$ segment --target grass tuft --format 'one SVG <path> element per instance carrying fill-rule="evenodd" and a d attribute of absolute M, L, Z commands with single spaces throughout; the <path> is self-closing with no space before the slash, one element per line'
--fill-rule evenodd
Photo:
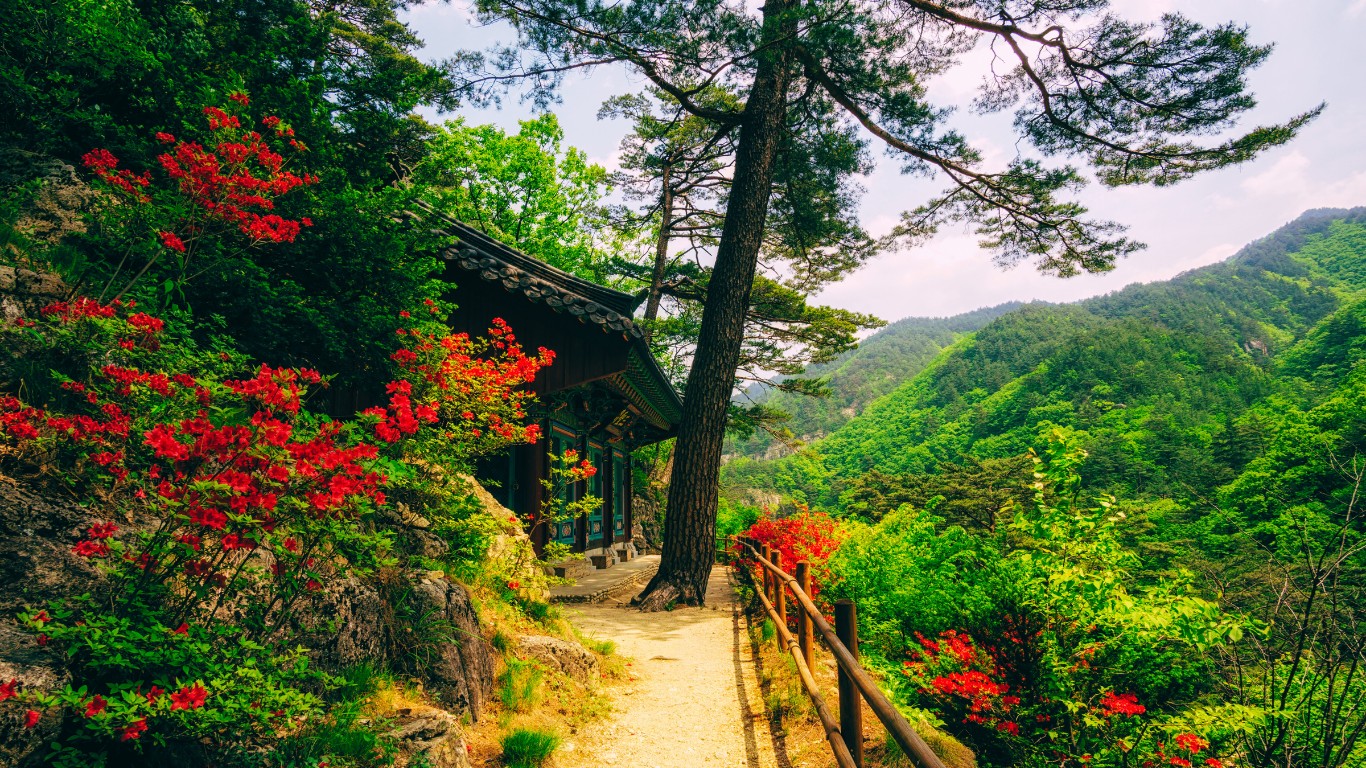
<path fill-rule="evenodd" d="M 531 663 L 515 659 L 508 659 L 506 668 L 497 678 L 497 693 L 504 706 L 514 712 L 523 713 L 532 710 L 540 700 L 540 690 L 543 679 L 543 672 Z"/>
<path fill-rule="evenodd" d="M 531 729 L 519 728 L 509 732 L 502 737 L 503 763 L 508 768 L 539 768 L 544 765 L 561 743 L 560 736 L 550 732 Z"/>

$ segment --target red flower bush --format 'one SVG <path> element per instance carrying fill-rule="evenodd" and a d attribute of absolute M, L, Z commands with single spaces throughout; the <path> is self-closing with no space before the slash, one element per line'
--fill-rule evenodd
<path fill-rule="evenodd" d="M 1128 693 L 1116 695 L 1112 692 L 1107 692 L 1102 698 L 1100 705 L 1104 717 L 1124 716 L 1131 717 L 1146 713 L 1146 707 L 1137 701 L 1137 696 L 1133 693 Z"/>
<path fill-rule="evenodd" d="M 226 374 L 237 362 L 211 354 L 191 355 L 167 338 L 165 322 L 121 304 L 78 299 L 45 307 L 38 322 L 23 324 L 24 343 L 7 347 L 14 352 L 86 365 L 61 372 L 52 409 L 32 407 L 13 395 L 0 398 L 0 462 L 24 458 L 63 470 L 77 490 L 100 493 L 100 504 L 121 521 L 92 524 L 72 550 L 97 563 L 109 577 L 116 609 L 93 602 L 81 608 L 35 612 L 23 618 L 30 628 L 80 656 L 107 647 L 100 669 L 101 692 L 87 699 L 84 685 L 51 697 L 23 695 L 26 704 L 80 706 L 91 728 L 115 740 L 134 741 L 173 712 L 179 728 L 192 730 L 201 716 L 207 733 L 222 733 L 221 717 L 263 734 L 281 729 L 270 711 L 307 712 L 309 696 L 283 682 L 264 680 L 257 689 L 235 689 L 237 662 L 206 663 L 202 684 L 185 670 L 187 654 L 250 653 L 291 626 L 296 607 L 338 577 L 371 571 L 389 562 L 389 535 L 372 524 L 373 512 L 386 503 L 387 469 L 426 450 L 470 456 L 538 439 L 538 430 L 521 425 L 529 395 L 524 388 L 554 356 L 546 349 L 527 356 L 500 320 L 486 340 L 410 328 L 394 356 L 401 376 L 388 385 L 389 402 L 346 422 L 315 416 L 304 406 L 311 391 L 327 384 L 317 371 L 260 365 L 246 376 Z M 294 649 L 283 649 L 277 663 L 285 681 L 302 669 Z M 220 713 L 213 704 L 217 696 L 251 696 L 261 707 L 225 703 Z M 120 683 L 110 668 L 164 658 L 152 671 L 131 666 Z M 0 702 L 19 696 L 14 682 L 0 687 Z M 157 695 L 170 689 L 168 710 Z"/>
<path fill-rule="evenodd" d="M 963 723 L 990 728 L 1013 736 L 1019 734 L 1019 724 L 1008 715 L 1020 704 L 1020 698 L 1009 694 L 1010 686 L 1001 679 L 1001 672 L 991 655 L 977 647 L 969 635 L 948 629 L 933 640 L 917 634 L 918 645 L 911 648 L 912 658 L 903 662 L 902 674 L 923 695 L 937 703 L 937 709 L 960 719 Z"/>
<path fill-rule="evenodd" d="M 307 149 L 290 127 L 277 116 L 267 115 L 259 121 L 262 131 L 251 127 L 255 122 L 246 111 L 251 101 L 246 94 L 232 93 L 227 106 L 205 106 L 202 111 L 208 129 L 201 140 L 182 140 L 167 132 L 156 132 L 155 139 L 169 148 L 156 158 L 167 183 L 154 185 L 150 171 L 139 174 L 119 167 L 120 160 L 106 149 L 95 149 L 82 156 L 83 163 L 114 198 L 129 204 L 110 220 L 112 232 L 122 230 L 124 238 L 134 243 L 155 241 L 161 248 L 145 252 L 148 268 L 168 252 L 181 262 L 177 280 L 188 279 L 187 268 L 200 243 L 233 233 L 245 238 L 247 248 L 263 243 L 293 243 L 303 228 L 313 225 L 308 217 L 290 218 L 279 215 L 276 200 L 292 191 L 319 182 L 318 176 L 290 171 L 283 151 L 297 154 Z M 126 285 L 124 291 L 147 270 L 143 270 Z M 289 150 L 275 148 L 276 144 L 288 144 Z"/>
<path fill-rule="evenodd" d="M 793 573 L 797 562 L 804 560 L 811 564 L 812 571 L 812 583 L 810 595 L 814 600 L 819 593 L 824 575 L 823 566 L 848 536 L 839 522 L 823 512 L 813 512 L 804 505 L 799 505 L 797 514 L 781 518 L 765 516 L 740 535 L 772 547 L 781 554 L 781 565 L 784 571 Z M 754 573 L 758 577 L 757 563 L 753 563 Z"/>

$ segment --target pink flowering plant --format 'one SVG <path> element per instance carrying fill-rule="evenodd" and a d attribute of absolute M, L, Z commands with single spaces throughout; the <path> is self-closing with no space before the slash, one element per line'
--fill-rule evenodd
<path fill-rule="evenodd" d="M 106 576 L 99 590 L 82 599 L 28 611 L 19 618 L 39 643 L 66 654 L 76 679 L 54 695 L 15 688 L 0 689 L 0 706 L 22 706 L 33 728 L 62 708 L 79 715 L 75 740 L 94 740 L 118 751 L 176 739 L 242 747 L 268 742 L 317 718 L 327 677 L 310 668 L 300 644 L 299 614 L 339 578 L 368 575 L 394 562 L 392 535 L 378 522 L 396 473 L 419 456 L 472 456 L 538 438 L 537 430 L 520 425 L 528 395 L 522 389 L 553 356 L 546 350 L 527 356 L 501 321 L 484 341 L 437 331 L 443 318 L 434 302 L 428 305 L 424 325 L 405 328 L 394 356 L 399 376 L 389 384 L 387 402 L 345 422 L 317 415 L 307 407 L 308 398 L 327 383 L 316 370 L 254 366 L 226 351 L 193 345 L 135 306 L 80 298 L 56 304 L 0 330 L 6 351 L 0 369 L 9 394 L 0 394 L 0 468 L 13 475 L 61 482 L 108 516 L 86 529 L 71 550 Z"/>

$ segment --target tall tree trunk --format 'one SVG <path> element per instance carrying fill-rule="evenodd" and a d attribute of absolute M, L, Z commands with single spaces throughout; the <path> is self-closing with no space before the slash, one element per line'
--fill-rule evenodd
<path fill-rule="evenodd" d="M 788 41 L 795 32 L 794 0 L 770 0 L 763 6 L 764 26 L 755 79 L 746 103 L 724 226 L 707 292 L 695 355 L 686 385 L 684 408 L 675 446 L 660 570 L 634 602 L 645 610 L 657 610 L 673 603 L 702 605 L 715 555 L 715 535 L 721 455 L 728 409 L 744 336 L 746 318 L 769 206 L 774 166 L 786 119 L 786 105 L 794 58 Z"/>
<path fill-rule="evenodd" d="M 655 257 L 648 298 L 644 314 L 645 319 L 651 321 L 657 318 L 661 301 L 661 290 L 668 264 L 668 250 L 673 211 L 673 191 L 671 185 L 671 176 L 672 164 L 667 161 L 662 170 L 662 187 L 660 205 L 660 223 L 657 237 Z"/>

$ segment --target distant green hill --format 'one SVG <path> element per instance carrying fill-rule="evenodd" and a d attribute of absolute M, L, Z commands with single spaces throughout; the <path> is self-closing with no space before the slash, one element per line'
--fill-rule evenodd
<path fill-rule="evenodd" d="M 1012 302 L 947 318 L 906 318 L 890 324 L 835 361 L 810 367 L 804 375 L 824 379 L 832 391 L 829 397 L 817 398 L 754 385 L 743 396 L 750 401 L 767 405 L 791 415 L 785 425 L 799 441 L 808 442 L 824 437 L 851 419 L 869 403 L 890 392 L 918 373 L 944 349 L 966 334 L 977 330 L 996 318 L 1023 306 L 1020 302 Z M 790 452 L 769 434 L 760 432 L 747 439 L 728 441 L 727 452 L 758 458 L 775 453 L 780 455 Z"/>
<path fill-rule="evenodd" d="M 894 346 L 848 357 L 830 375 L 833 398 L 803 414 L 801 425 L 836 425 L 827 409 L 866 406 L 801 454 L 773 461 L 734 460 L 726 467 L 725 484 L 768 490 L 831 506 L 853 481 L 871 471 L 894 475 L 935 473 L 948 464 L 1019 455 L 1033 443 L 1042 424 L 1058 424 L 1087 431 L 1091 457 L 1086 468 L 1088 485 L 1132 495 L 1198 496 L 1234 479 L 1248 451 L 1232 449 L 1239 416 L 1273 394 L 1307 406 L 1341 384 L 1366 351 L 1366 209 L 1311 211 L 1225 261 L 1158 283 L 1134 285 L 1114 293 L 1070 305 L 1026 305 L 942 320 L 938 335 L 920 319 L 890 327 L 878 336 L 904 332 L 909 355 L 897 361 Z M 888 374 L 904 378 L 889 387 Z M 841 373 L 850 365 L 859 375 Z"/>

